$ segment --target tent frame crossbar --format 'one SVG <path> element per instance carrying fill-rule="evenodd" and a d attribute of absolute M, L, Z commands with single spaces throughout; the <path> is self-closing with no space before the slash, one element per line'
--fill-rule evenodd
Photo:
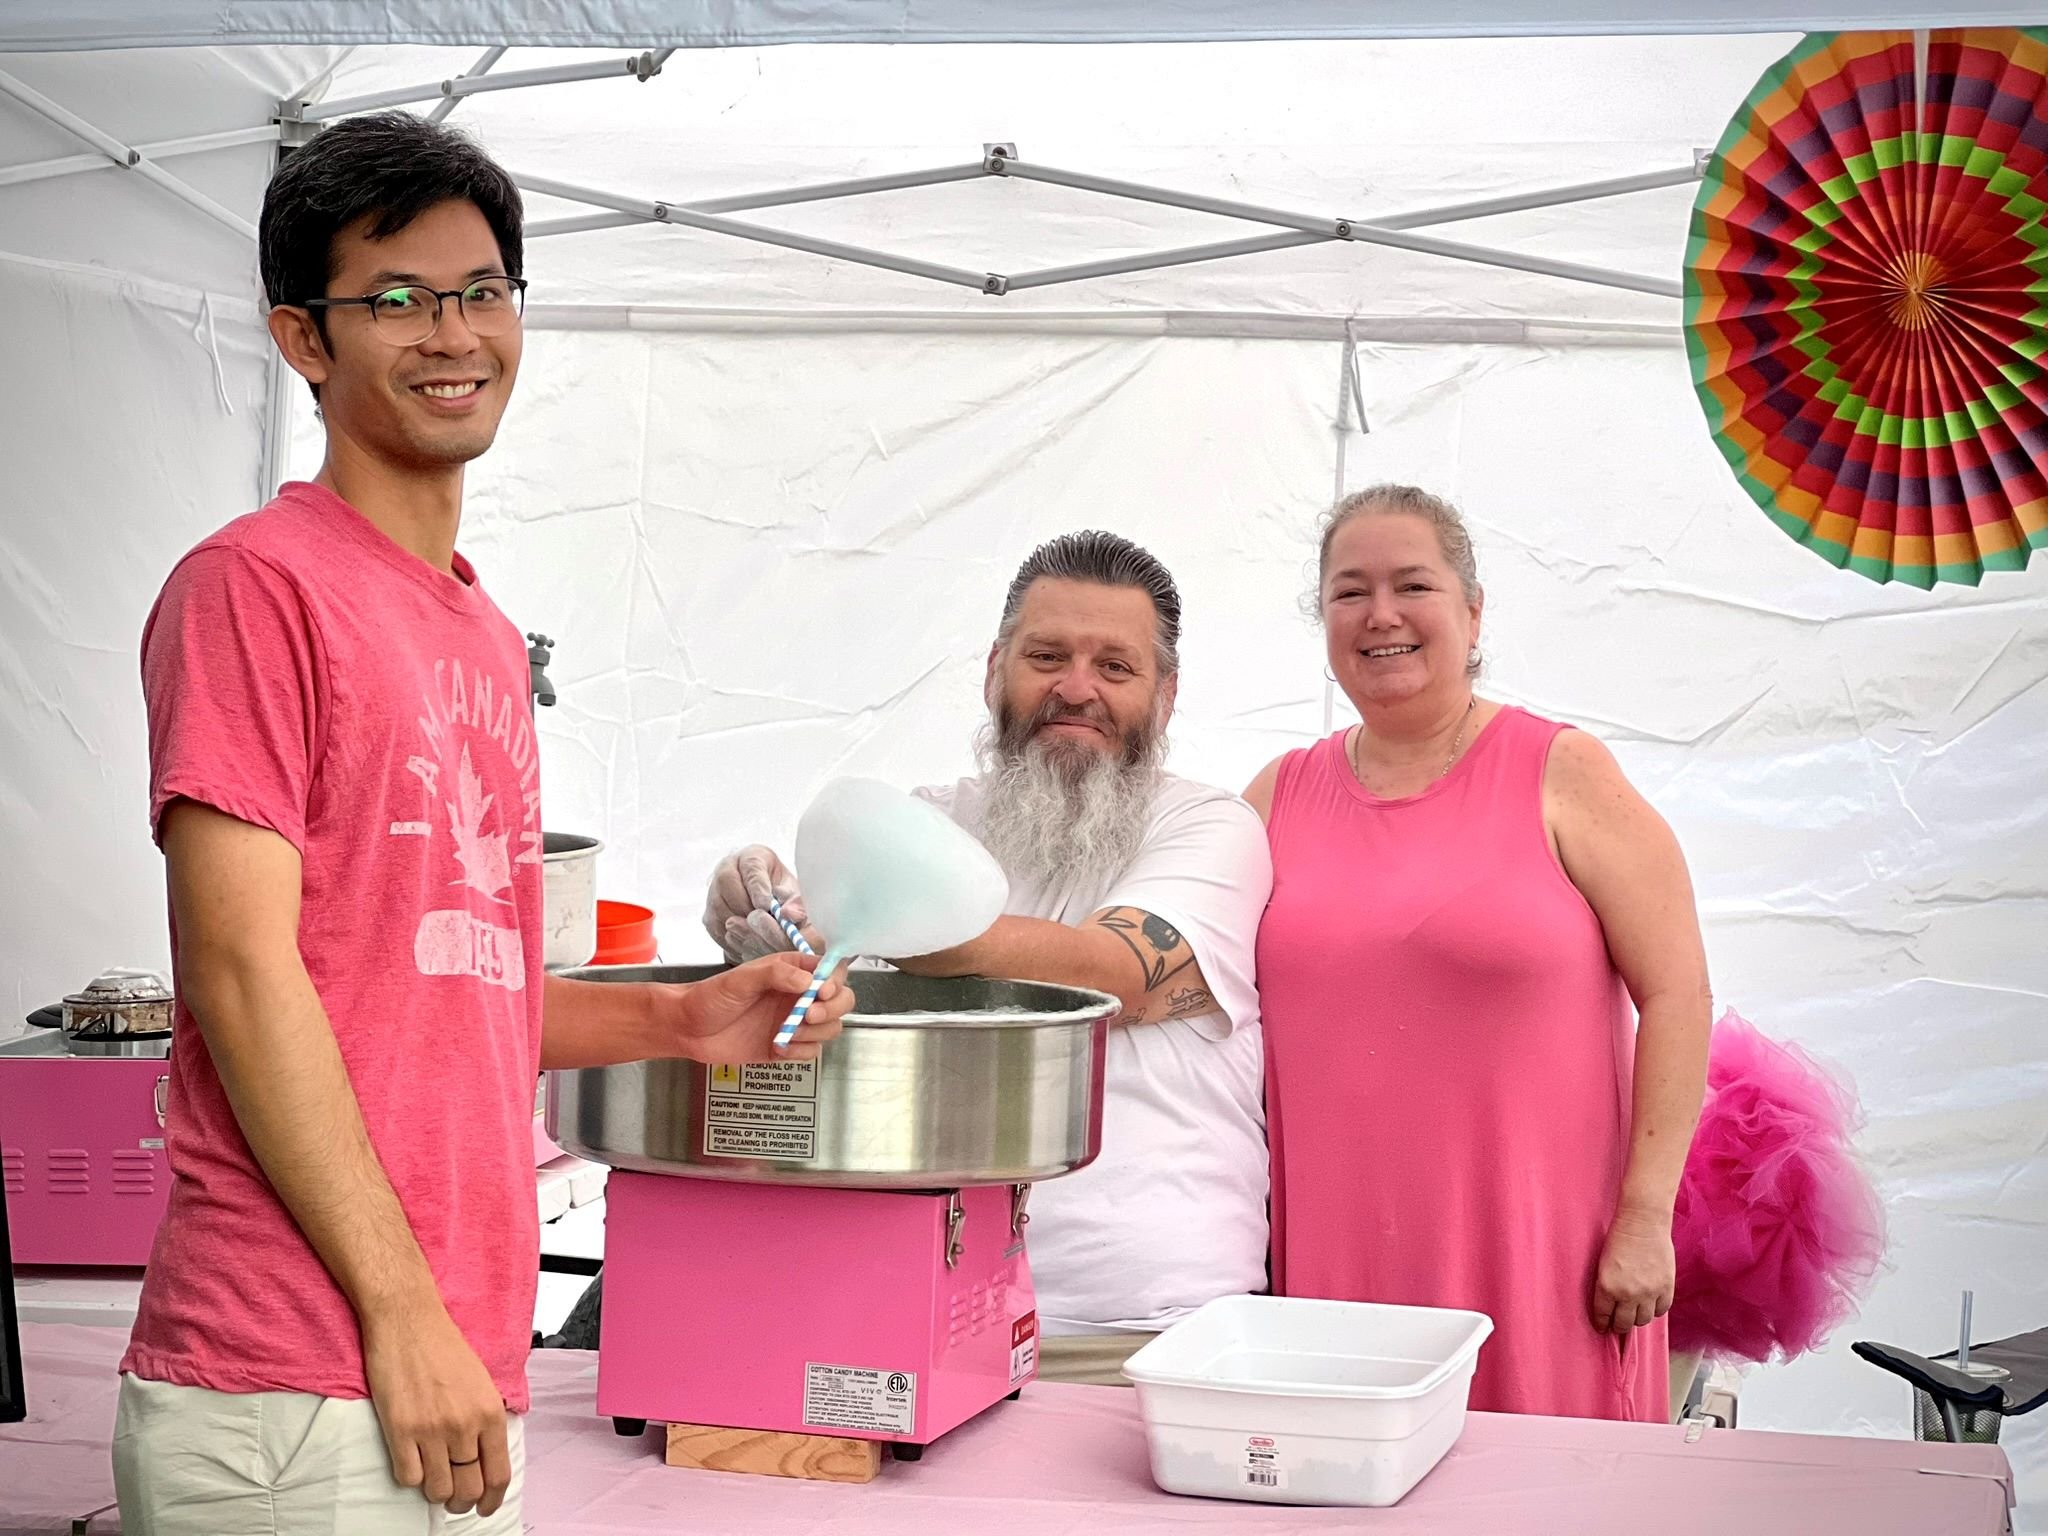
<path fill-rule="evenodd" d="M 273 124 L 132 145 L 133 152 L 152 161 L 263 142 L 277 142 L 282 131 Z M 104 152 L 66 156 L 0 168 L 0 186 L 14 185 L 127 164 L 125 160 Z"/>
<path fill-rule="evenodd" d="M 5 71 L 0 71 L 0 93 L 91 147 L 104 161 L 134 173 L 253 242 L 257 233 L 255 225 L 184 181 L 168 173 L 139 147 L 122 142 Z"/>
<path fill-rule="evenodd" d="M 497 58 L 486 64 L 481 60 L 468 73 L 436 82 L 402 87 L 361 95 L 321 101 L 288 100 L 280 103 L 279 117 L 292 122 L 317 123 L 372 110 L 432 100 L 455 101 L 472 94 L 630 75 L 643 83 L 655 77 L 676 48 L 646 50 L 622 59 L 615 58 L 490 75 L 484 73 Z M 502 57 L 503 48 L 488 51 Z"/>
<path fill-rule="evenodd" d="M 1429 226 L 1615 196 L 1697 180 L 1705 168 L 1702 152 L 1687 166 L 1398 212 L 1371 219 L 1278 208 L 1023 161 L 1012 143 L 987 143 L 976 163 L 683 202 L 622 195 L 528 174 L 514 177 L 527 190 L 596 209 L 594 213 L 528 222 L 527 236 L 539 238 L 647 223 L 668 224 L 844 261 L 999 296 L 1018 291 L 1335 241 L 1364 243 L 1665 297 L 1681 296 L 1677 280 L 1451 240 L 1414 231 Z M 1274 227 L 1276 232 L 1010 273 L 983 272 L 729 217 L 735 212 L 870 195 L 985 177 L 1008 177 Z M 465 73 L 444 80 L 328 100 L 286 99 L 269 126 L 136 146 L 124 144 L 2 71 L 0 91 L 86 142 L 96 152 L 0 169 L 0 187 L 114 164 L 133 171 L 253 241 L 255 226 L 155 164 L 158 158 L 279 138 L 296 142 L 328 121 L 370 110 L 434 100 L 428 119 L 441 122 L 470 94 L 623 76 L 644 82 L 656 76 L 676 49 L 652 49 L 626 57 L 491 74 L 508 48 L 486 48 Z M 307 88 L 323 88 L 331 73 Z"/>
<path fill-rule="evenodd" d="M 509 48 L 502 46 L 497 46 L 485 50 L 460 79 L 477 79 L 487 74 L 502 58 Z M 444 121 L 466 98 L 467 93 L 458 94 L 450 92 L 427 114 L 428 121 L 436 123 Z"/>
<path fill-rule="evenodd" d="M 1687 166 L 1539 189 L 1367 219 L 1299 212 L 1023 162 L 1012 144 L 988 144 L 979 163 L 787 188 L 685 203 L 618 194 L 533 175 L 514 176 L 524 190 L 604 210 L 599 213 L 528 222 L 525 234 L 536 238 L 644 223 L 675 225 L 775 245 L 982 291 L 990 295 L 1333 241 L 1367 243 L 1672 298 L 1682 296 L 1677 280 L 1465 243 L 1412 232 L 1424 226 L 1599 199 L 1696 181 L 1704 170 L 1704 154 Z M 1014 273 L 978 272 L 726 217 L 730 212 L 876 194 L 985 176 L 1032 180 L 1076 190 L 1279 227 L 1275 233 Z"/>
<path fill-rule="evenodd" d="M 509 48 L 499 46 L 486 49 L 466 71 L 453 79 L 348 98 L 315 101 L 351 50 L 281 103 L 273 120 L 265 125 L 132 145 L 101 129 L 9 73 L 0 70 L 0 97 L 7 97 L 91 147 L 93 151 L 0 168 L 0 188 L 116 166 L 135 173 L 254 243 L 257 233 L 255 225 L 162 168 L 157 162 L 178 156 L 261 143 L 300 143 L 324 121 L 374 108 L 437 99 L 428 120 L 442 122 L 469 94 L 623 75 L 644 82 L 656 76 L 676 48 L 652 49 L 628 57 L 490 75 Z"/>
<path fill-rule="evenodd" d="M 679 225 L 985 291 L 993 275 L 800 234 L 744 220 L 736 220 L 699 206 L 621 195 L 525 173 L 515 173 L 514 179 L 522 190 L 605 209 L 626 218 L 621 222 L 644 222 Z M 982 174 L 979 165 L 812 186 L 722 200 L 722 206 L 752 208 L 968 179 Z"/>

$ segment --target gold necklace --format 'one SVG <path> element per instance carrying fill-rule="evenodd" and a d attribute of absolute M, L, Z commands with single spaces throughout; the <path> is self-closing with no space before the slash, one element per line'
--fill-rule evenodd
<path fill-rule="evenodd" d="M 1468 728 L 1471 715 L 1476 707 L 1476 696 L 1471 696 L 1444 764 L 1433 779 L 1440 780 L 1447 776 L 1456 762 Z M 1355 779 L 1363 784 L 1363 777 L 1359 751 L 1364 728 L 1362 723 L 1351 732 L 1348 755 Z"/>

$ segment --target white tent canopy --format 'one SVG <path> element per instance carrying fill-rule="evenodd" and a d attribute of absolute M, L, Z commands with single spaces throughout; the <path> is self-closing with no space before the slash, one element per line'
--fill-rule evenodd
<path fill-rule="evenodd" d="M 1849 1336 L 1939 1346 L 1959 1288 L 1974 1285 L 1983 1337 L 2048 1321 L 2048 1043 L 2041 745 L 2048 737 L 2048 611 L 2038 570 L 1931 593 L 1872 586 L 1799 550 L 1746 501 L 1706 436 L 1669 296 L 1344 239 L 992 294 L 671 221 L 532 237 L 527 359 L 498 447 L 472 469 L 464 547 L 513 621 L 557 637 L 559 707 L 541 711 L 549 825 L 604 836 L 603 893 L 656 906 L 666 955 L 693 958 L 704 871 L 743 839 L 784 839 L 810 790 L 837 771 L 924 782 L 965 769 L 993 610 L 1016 559 L 1050 532 L 1107 524 L 1156 548 L 1182 581 L 1190 619 L 1175 765 L 1231 785 L 1326 724 L 1319 638 L 1296 616 L 1315 514 L 1339 487 L 1408 478 L 1452 494 L 1478 526 L 1492 692 L 1594 728 L 1678 829 L 1694 868 L 1720 998 L 1854 1073 L 1893 1227 L 1894 1269 L 1832 1351 L 1755 1377 L 1743 1396 L 1748 1424 L 1901 1435 L 1904 1397 L 1845 1350 Z M 619 76 L 472 95 L 453 110 L 523 180 L 676 207 L 982 161 L 985 143 L 1014 143 L 1018 162 L 1260 207 L 1372 220 L 1543 189 L 1664 174 L 1663 186 L 1427 226 L 1445 239 L 1669 282 L 1679 270 L 1693 188 L 1681 179 L 1790 35 L 1477 37 L 1045 46 L 733 47 L 680 51 L 642 82 L 623 59 L 693 40 L 795 41 L 827 8 L 720 6 L 715 30 L 606 5 L 570 52 L 513 47 L 493 75 L 613 59 Z M 8 1021 L 112 963 L 165 963 L 160 868 L 144 829 L 145 748 L 134 651 L 143 613 L 176 554 L 266 493 L 266 462 L 309 473 L 319 448 L 301 388 L 271 391 L 251 245 L 226 222 L 7 95 L 0 120 L 0 825 L 17 873 L 0 894 Z M 247 223 L 259 208 L 281 102 L 357 98 L 462 76 L 485 45 L 535 38 L 507 6 L 16 5 L 0 23 L 0 70 Z M 800 236 L 987 274 L 1038 271 L 1261 233 L 1220 214 L 978 171 L 957 181 L 734 214 Z M 1630 31 L 1652 6 L 1430 6 L 1440 31 Z M 2041 1498 L 2044 1414 L 2008 1428 L 2023 1495 Z M 937 39 L 971 8 L 896 4 L 888 37 Z M 1206 37 L 1247 7 L 1147 7 L 1148 25 Z M 1422 6 L 1342 6 L 1359 31 L 1398 32 Z M 1045 5 L 1000 12 L 1008 36 L 1065 36 Z M 261 46 L 62 52 L 100 42 L 222 42 L 224 28 Z M 1282 2 L 1255 14 L 1315 31 L 1340 8 Z M 1100 37 L 1137 35 L 1139 8 L 1085 7 Z M 591 215 L 591 205 L 530 192 L 534 226 Z M 1771 24 L 1761 6 L 1688 19 L 1699 32 Z M 834 5 L 845 38 L 881 25 Z M 1939 19 L 1894 7 L 1868 21 Z"/>
<path fill-rule="evenodd" d="M 1894 0 L 1839 0 L 1822 5 L 1786 0 L 1723 0 L 1685 4 L 1662 0 L 1260 0 L 1015 0 L 999 6 L 980 0 L 610 0 L 598 6 L 540 7 L 512 0 L 111 0 L 16 0 L 0 23 L 0 45 L 9 50 L 312 43 L 572 46 L 665 44 L 717 47 L 812 43 L 1230 41 L 1534 35 L 1695 34 L 1925 26 L 2026 25 L 2040 15 L 2026 0 L 1976 0 L 1970 4 L 1901 4 Z"/>

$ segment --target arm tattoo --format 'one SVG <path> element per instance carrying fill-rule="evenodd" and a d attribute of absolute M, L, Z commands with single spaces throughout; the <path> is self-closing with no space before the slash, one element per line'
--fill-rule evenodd
<path fill-rule="evenodd" d="M 1165 954 L 1182 945 L 1183 939 L 1177 930 L 1163 920 L 1148 913 L 1142 916 L 1141 929 L 1146 940 L 1159 954 Z"/>
<path fill-rule="evenodd" d="M 1165 1017 L 1171 1019 L 1180 1019 L 1196 1017 L 1215 1011 L 1217 1006 L 1214 998 L 1208 990 L 1198 987 L 1189 987 L 1176 990 L 1168 996 Z"/>
<path fill-rule="evenodd" d="M 1155 991 L 1171 976 L 1195 963 L 1194 953 L 1178 930 L 1159 918 L 1131 907 L 1117 907 L 1096 918 L 1098 924 L 1115 934 L 1130 950 L 1141 966 L 1146 992 Z"/>

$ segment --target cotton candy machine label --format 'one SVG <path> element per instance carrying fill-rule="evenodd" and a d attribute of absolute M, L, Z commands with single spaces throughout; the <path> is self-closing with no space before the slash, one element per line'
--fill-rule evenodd
<path fill-rule="evenodd" d="M 817 1067 L 815 1062 L 770 1062 L 714 1066 L 707 1079 L 703 1153 L 708 1156 L 728 1156 L 798 1161 L 816 1158 Z"/>
<path fill-rule="evenodd" d="M 815 1363 L 806 1363 L 803 1423 L 810 1427 L 851 1429 L 908 1435 L 914 1432 L 917 1389 L 916 1374 Z"/>

